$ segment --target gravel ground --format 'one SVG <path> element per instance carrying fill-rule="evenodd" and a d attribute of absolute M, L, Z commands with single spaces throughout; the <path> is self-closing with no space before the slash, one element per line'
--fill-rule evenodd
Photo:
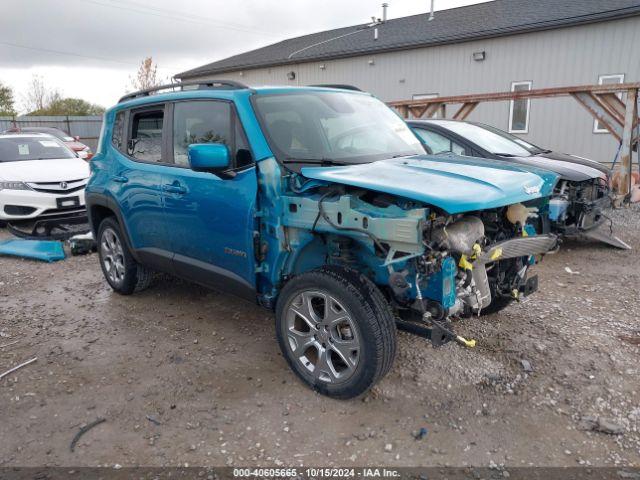
<path fill-rule="evenodd" d="M 640 466 L 640 324 L 638 254 L 640 247 L 640 207 L 613 212 L 617 233 L 635 248 L 624 252 L 588 242 L 567 241 L 560 253 L 547 256 L 536 269 L 540 276 L 540 291 L 525 303 L 513 305 L 497 315 L 458 322 L 456 330 L 478 340 L 478 348 L 469 351 L 451 343 L 436 349 L 418 337 L 399 332 L 399 353 L 392 372 L 364 398 L 337 402 L 311 392 L 291 374 L 276 345 L 272 313 L 256 306 L 167 277 L 160 278 L 151 289 L 128 298 L 113 294 L 103 279 L 95 253 L 52 264 L 0 258 L 0 372 L 36 356 L 39 360 L 0 380 L 0 466 L 66 466 L 281 465 L 498 466 Z M 71 453 L 70 442 L 80 428 L 98 418 L 107 420 L 85 434 Z"/>

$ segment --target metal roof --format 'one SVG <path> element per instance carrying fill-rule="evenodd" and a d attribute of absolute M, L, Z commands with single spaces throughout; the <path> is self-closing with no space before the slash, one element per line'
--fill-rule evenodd
<path fill-rule="evenodd" d="M 187 79 L 199 76 L 238 70 L 348 57 L 397 50 L 462 42 L 472 40 L 546 30 L 640 15 L 640 0 L 496 0 L 489 2 L 436 12 L 434 19 L 430 22 L 428 13 L 389 20 L 374 27 L 364 24 L 336 29 L 285 40 L 268 46 L 237 55 L 177 74 L 176 78 Z M 374 28 L 378 28 L 378 39 L 374 40 Z"/>

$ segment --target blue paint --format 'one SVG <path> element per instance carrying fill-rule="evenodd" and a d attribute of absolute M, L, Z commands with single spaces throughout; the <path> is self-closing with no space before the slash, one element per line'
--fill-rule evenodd
<path fill-rule="evenodd" d="M 88 199 L 100 195 L 118 210 L 119 218 L 133 250 L 165 255 L 173 265 L 180 256 L 201 265 L 211 265 L 255 287 L 257 298 L 266 305 L 273 305 L 282 286 L 291 277 L 327 264 L 349 265 L 371 278 L 376 284 L 387 287 L 390 273 L 406 270 L 408 280 L 415 277 L 414 260 L 403 258 L 389 263 L 377 253 L 370 237 L 358 231 L 337 229 L 327 223 L 315 227 L 313 220 L 291 226 L 295 199 L 320 200 L 318 188 L 334 184 L 350 185 L 399 197 L 398 205 L 378 207 L 354 198 L 353 207 L 360 218 L 409 220 L 412 211 L 416 224 L 421 225 L 433 206 L 452 214 L 488 209 L 549 196 L 557 179 L 554 173 L 498 162 L 453 156 L 420 156 L 392 159 L 366 164 L 337 167 L 307 167 L 295 175 L 276 160 L 253 110 L 251 99 L 252 95 L 293 93 L 302 89 L 287 87 L 270 88 L 230 90 L 192 90 L 154 95 L 124 102 L 107 111 L 98 152 L 92 161 L 92 177 L 86 190 Z M 169 102 L 206 99 L 232 102 L 248 141 L 256 165 L 237 171 L 235 176 L 221 176 L 168 163 L 147 163 L 135 161 L 112 146 L 111 140 L 115 115 L 125 109 Z M 439 271 L 425 279 L 422 295 L 450 309 L 455 303 L 456 261 L 450 257 L 443 260 Z M 220 145 L 198 145 L 190 149 L 193 167 L 221 166 L 224 161 Z M 346 237 L 351 240 L 350 258 L 341 258 L 336 242 Z M 410 241 L 410 255 L 421 255 L 424 248 L 420 237 Z M 398 228 L 398 236 L 417 236 L 420 230 L 414 225 L 412 229 Z M 415 287 L 407 291 L 407 301 L 416 297 Z M 352 95 L 369 95 L 352 91 Z"/>
<path fill-rule="evenodd" d="M 437 207 L 451 214 L 494 208 L 536 199 L 550 194 L 558 178 L 555 173 L 544 171 L 533 173 L 529 170 L 515 165 L 499 163 L 489 165 L 483 160 L 452 156 L 447 157 L 416 156 L 405 158 L 384 160 L 369 164 L 334 167 L 307 167 L 302 169 L 302 174 L 309 178 L 375 190 L 423 202 Z"/>
<path fill-rule="evenodd" d="M 191 168 L 197 171 L 216 170 L 225 169 L 229 167 L 230 163 L 230 158 L 229 149 L 226 145 L 217 143 L 209 143 L 205 144 L 193 144 L 188 146 L 188 157 Z"/>
<path fill-rule="evenodd" d="M 58 241 L 32 240 L 25 240 L 11 239 L 0 242 L 0 255 L 5 255 L 14 256 L 49 262 L 59 261 L 65 259 L 65 253 L 63 247 L 62 242 Z"/>
<path fill-rule="evenodd" d="M 549 219 L 554 222 L 557 221 L 566 214 L 569 205 L 568 201 L 561 199 L 552 199 L 549 203 Z"/>
<path fill-rule="evenodd" d="M 447 309 L 454 306 L 456 297 L 455 286 L 455 277 L 457 270 L 456 262 L 453 258 L 448 257 L 443 260 L 439 271 L 429 276 L 426 287 L 421 290 L 424 297 L 441 303 L 443 307 Z"/>

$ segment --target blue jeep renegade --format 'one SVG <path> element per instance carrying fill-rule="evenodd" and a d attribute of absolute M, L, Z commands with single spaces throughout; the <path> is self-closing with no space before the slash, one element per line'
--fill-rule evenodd
<path fill-rule="evenodd" d="M 511 300 L 536 289 L 536 278 L 527 274 L 536 257 L 555 247 L 555 236 L 534 234 L 557 177 L 546 171 L 535 172 L 503 162 L 492 163 L 467 157 L 430 157 L 400 117 L 372 95 L 347 89 L 314 87 L 250 88 L 229 80 L 169 85 L 128 95 L 107 112 L 86 195 L 87 206 L 98 248 L 101 267 L 110 286 L 118 293 L 129 294 L 148 286 L 153 271 L 163 271 L 274 308 L 279 346 L 294 372 L 305 382 L 323 394 L 345 399 L 365 392 L 388 372 L 395 356 L 397 326 L 424 335 L 435 344 L 451 339 L 469 345 L 473 344 L 452 332 L 450 320 L 501 309 Z"/>

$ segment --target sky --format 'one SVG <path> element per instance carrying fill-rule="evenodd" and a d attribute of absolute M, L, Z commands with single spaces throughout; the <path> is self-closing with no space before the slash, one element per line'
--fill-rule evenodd
<path fill-rule="evenodd" d="M 49 88 L 56 89 L 66 96 L 80 98 L 107 107 L 115 103 L 126 91 L 131 90 L 130 82 L 143 58 L 151 56 L 158 65 L 158 73 L 168 81 L 176 73 L 295 36 L 367 22 L 373 16 L 382 17 L 382 0 L 184 0 L 177 2 L 173 0 L 2 0 L 2 14 L 0 18 L 0 81 L 13 88 L 18 111 L 23 112 L 23 101 L 27 86 L 34 75 L 40 76 Z M 389 19 L 428 12 L 430 0 L 387 0 Z M 435 11 L 479 3 L 486 0 L 435 0 Z"/>

